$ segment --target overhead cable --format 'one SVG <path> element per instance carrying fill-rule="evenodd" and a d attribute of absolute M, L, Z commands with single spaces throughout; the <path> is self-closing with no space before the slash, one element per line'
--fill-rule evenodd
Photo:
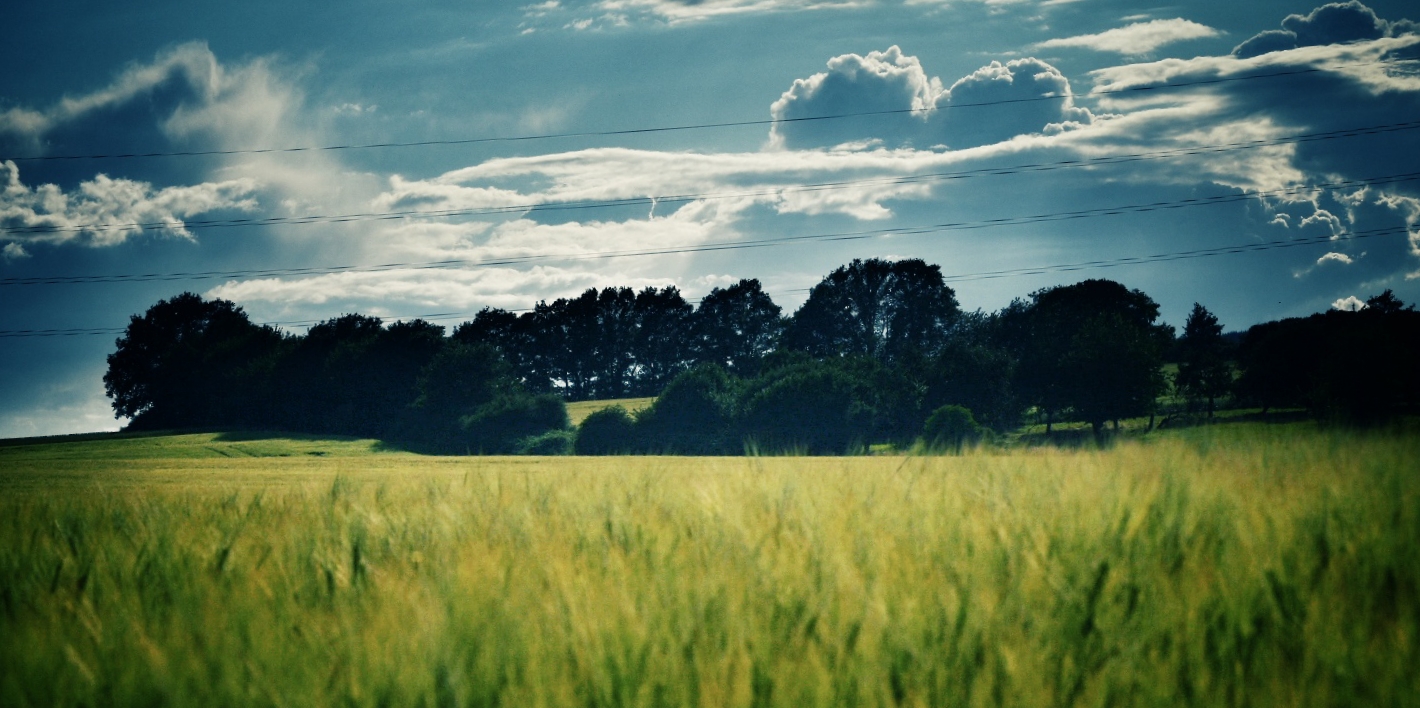
<path fill-rule="evenodd" d="M 41 276 L 0 278 L 0 286 L 5 286 L 227 279 L 336 274 L 340 273 L 471 268 L 524 265 L 547 262 L 568 262 L 626 257 L 641 257 L 760 248 L 806 242 L 859 240 L 887 236 L 904 236 L 1070 220 L 1232 203 L 1263 197 L 1286 197 L 1420 180 L 1420 172 L 1383 177 L 1299 186 L 1275 190 L 1243 192 L 1194 198 L 1022 216 L 854 231 L 708 243 L 662 248 L 563 254 L 535 254 L 478 260 L 458 259 L 418 262 L 397 262 L 369 265 L 352 265 L 186 272 L 79 276 Z"/>
<path fill-rule="evenodd" d="M 0 228 L 0 234 L 28 234 L 163 230 L 176 228 L 199 229 L 301 225 L 401 220 L 412 218 L 440 218 L 495 215 L 536 211 L 543 212 L 668 204 L 816 192 L 870 186 L 887 186 L 1091 167 L 1256 149 L 1287 144 L 1296 144 L 1420 129 L 1420 120 L 1374 126 L 1303 134 L 1270 139 L 1177 148 L 1158 151 L 965 170 L 925 173 L 892 177 L 879 177 L 790 185 L 746 191 L 674 194 L 604 200 L 552 201 L 487 207 L 274 217 L 188 220 L 175 223 L 169 221 L 62 225 L 40 224 Z"/>
<path fill-rule="evenodd" d="M 918 108 L 895 109 L 776 119 L 760 119 L 597 131 L 581 131 L 513 136 L 314 146 L 100 154 L 0 156 L 0 161 L 8 160 L 18 162 L 76 160 L 247 155 L 259 154 L 357 150 L 524 142 L 559 139 L 620 136 L 808 122 L 826 121 L 865 117 L 926 113 L 941 109 L 953 109 L 1083 98 L 1165 90 L 1312 74 L 1365 66 L 1418 61 L 1414 59 L 1395 58 L 1320 67 L 1310 67 L 1270 73 L 1222 77 L 1157 85 L 1096 89 L 1083 93 L 1052 93 L 1029 97 L 949 104 Z"/>
<path fill-rule="evenodd" d="M 945 282 L 961 282 L 1106 268 L 1237 254 L 1330 243 L 1339 239 L 1356 240 L 1382 236 L 1409 234 L 1407 227 L 1390 227 L 1342 234 L 1335 236 L 1327 235 L 1290 240 L 1278 240 L 1151 255 L 992 271 L 956 274 L 943 276 Z M 126 328 L 102 328 L 0 330 L 0 338 L 43 337 L 115 334 L 123 334 Z M 414 319 L 433 320 L 469 317 L 477 314 L 472 312 L 450 313 L 445 312 L 396 318 L 387 316 L 380 319 L 409 321 Z M 329 319 L 256 323 L 273 326 L 299 326 L 315 324 Z M 789 293 L 807 292 L 812 289 L 805 288 L 770 292 Z M 522 309 L 509 312 L 527 312 L 532 310 Z"/>

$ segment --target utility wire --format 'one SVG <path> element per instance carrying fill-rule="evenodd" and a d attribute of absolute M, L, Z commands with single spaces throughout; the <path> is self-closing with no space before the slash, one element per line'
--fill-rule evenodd
<path fill-rule="evenodd" d="M 479 260 L 455 259 L 421 262 L 397 262 L 363 266 L 354 265 L 140 274 L 77 276 L 45 276 L 0 278 L 0 285 L 39 285 L 227 279 L 405 270 L 425 270 L 523 265 L 546 262 L 565 262 L 723 251 L 777 246 L 804 242 L 860 240 L 884 236 L 904 236 L 1069 220 L 1231 203 L 1262 197 L 1280 197 L 1420 180 L 1420 171 L 1398 175 L 1358 180 L 1350 180 L 1265 191 L 1246 192 L 1167 201 L 973 221 L 946 222 L 928 225 L 711 243 L 650 249 L 608 251 L 574 254 L 536 254 Z"/>
<path fill-rule="evenodd" d="M 556 211 L 667 204 L 815 192 L 867 186 L 887 186 L 1090 167 L 1256 149 L 1287 144 L 1297 144 L 1420 129 L 1420 120 L 1382 125 L 1295 135 L 1272 139 L 1176 148 L 1158 151 L 1025 164 L 1003 167 L 927 173 L 894 177 L 878 177 L 783 186 L 750 191 L 661 195 L 618 199 L 563 202 L 542 202 L 491 207 L 275 217 L 195 220 L 180 222 L 95 223 L 63 226 L 41 224 L 0 229 L 0 234 L 29 234 L 157 230 L 178 228 L 199 229 L 403 220 L 409 218 L 445 218 L 463 216 L 481 216 L 534 211 Z"/>
<path fill-rule="evenodd" d="M 1407 227 L 1389 227 L 1332 236 L 1320 236 L 1289 240 L 1279 240 L 1133 257 L 949 275 L 943 277 L 945 282 L 962 282 L 1115 267 L 1247 253 L 1330 243 L 1338 239 L 1357 240 L 1382 236 L 1408 234 Z M 0 338 L 43 337 L 115 334 L 123 334 L 127 328 L 40 329 L 0 331 Z M 477 314 L 473 312 L 450 313 L 446 312 L 396 318 L 384 316 L 380 319 L 409 321 L 415 319 L 431 320 L 464 318 Z M 256 323 L 273 326 L 299 326 L 313 324 L 327 320 L 300 320 Z M 771 291 L 783 294 L 809 292 L 810 288 Z M 508 310 L 515 313 L 532 311 L 530 309 Z"/>
<path fill-rule="evenodd" d="M 605 137 L 792 123 L 837 120 L 851 118 L 921 113 L 950 108 L 954 109 L 1092 97 L 1192 87 L 1311 74 L 1356 67 L 1417 61 L 1413 59 L 1396 58 L 1321 67 L 1314 67 L 1269 73 L 1196 80 L 1160 85 L 1094 89 L 1083 94 L 1067 93 L 916 108 L 872 111 L 777 119 L 761 119 L 598 131 L 586 131 L 536 134 L 517 136 L 292 147 L 160 152 L 38 156 L 0 156 L 0 161 L 42 161 L 208 156 L 355 150 L 523 142 L 556 139 Z"/>

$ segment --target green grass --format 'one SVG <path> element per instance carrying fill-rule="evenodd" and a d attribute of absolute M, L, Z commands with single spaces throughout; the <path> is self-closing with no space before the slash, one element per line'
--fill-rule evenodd
<path fill-rule="evenodd" d="M 630 413 L 634 413 L 649 406 L 655 401 L 655 397 L 578 401 L 567 403 L 567 411 L 573 426 L 578 425 L 592 413 L 613 406 L 620 405 Z"/>
<path fill-rule="evenodd" d="M 776 458 L 435 458 L 384 452 L 371 441 L 196 435 L 0 446 L 0 705 L 616 705 L 793 706 L 1413 705 L 1420 700 L 1420 490 L 1420 436 L 1236 424 L 1191 429 L 1100 449 L 1018 448 L 944 457 Z"/>

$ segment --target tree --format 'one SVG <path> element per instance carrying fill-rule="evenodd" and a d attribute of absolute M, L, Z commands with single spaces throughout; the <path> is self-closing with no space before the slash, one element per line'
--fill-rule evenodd
<path fill-rule="evenodd" d="M 418 374 L 443 345 L 444 327 L 420 320 L 393 323 L 387 329 L 379 318 L 350 313 L 313 326 L 287 362 L 281 375 L 284 390 L 292 392 L 287 398 L 288 421 L 297 429 L 381 438 L 394 434 L 402 424 L 403 412 L 416 399 Z"/>
<path fill-rule="evenodd" d="M 634 374 L 628 384 L 631 394 L 656 395 L 675 377 L 686 369 L 691 358 L 691 320 L 694 310 L 673 285 L 660 289 L 647 287 L 636 295 L 633 306 L 633 330 L 630 343 Z"/>
<path fill-rule="evenodd" d="M 1356 312 L 1333 310 L 1303 318 L 1291 318 L 1250 327 L 1239 349 L 1239 394 L 1266 410 L 1274 407 L 1304 406 L 1319 420 L 1352 424 L 1381 424 L 1401 411 L 1420 404 L 1420 371 L 1414 364 L 1420 357 L 1420 314 L 1387 292 L 1367 300 L 1367 306 Z"/>
<path fill-rule="evenodd" d="M 650 407 L 639 412 L 636 417 L 637 434 L 642 442 L 642 448 L 650 452 L 703 455 L 727 454 L 737 451 L 739 444 L 732 432 L 738 383 L 722 368 L 713 364 L 702 364 L 686 371 L 675 377 Z"/>
<path fill-rule="evenodd" d="M 1159 306 L 1145 294 L 1109 280 L 1087 280 L 1073 285 L 1048 288 L 1032 293 L 1029 302 L 1015 303 L 1002 313 L 1001 329 L 1016 348 L 1016 391 L 1047 414 L 1047 430 L 1054 417 L 1067 408 L 1089 423 L 1097 436 L 1106 421 L 1150 413 L 1165 383 L 1161 369 L 1163 353 L 1174 331 L 1166 325 L 1156 324 Z"/>
<path fill-rule="evenodd" d="M 116 415 L 132 418 L 131 427 L 146 428 L 246 425 L 267 420 L 270 415 L 270 390 L 265 384 L 269 367 L 286 343 L 282 335 L 272 327 L 254 325 L 242 309 L 226 299 L 208 301 L 193 293 L 184 293 L 151 306 L 143 316 L 133 316 L 123 335 L 116 342 L 116 351 L 107 357 L 108 369 L 103 378 Z"/>
<path fill-rule="evenodd" d="M 946 450 L 959 453 L 964 445 L 980 441 L 985 436 L 985 431 L 977 422 L 969 409 L 958 405 L 946 405 L 938 408 L 927 418 L 923 432 L 923 442 L 930 450 Z"/>
<path fill-rule="evenodd" d="M 1222 335 L 1222 327 L 1217 318 L 1200 304 L 1195 302 L 1177 344 L 1179 361 L 1176 382 L 1179 391 L 1189 398 L 1206 400 L 1208 417 L 1213 417 L 1216 399 L 1227 394 L 1232 388 L 1232 367 L 1228 360 L 1229 347 Z"/>
<path fill-rule="evenodd" d="M 1009 351 L 988 341 L 958 337 L 947 343 L 929 365 L 923 408 L 930 410 L 953 404 L 970 409 L 979 423 L 1000 431 L 1011 429 L 1019 423 L 1020 407 L 1012 385 L 1015 363 Z"/>
<path fill-rule="evenodd" d="M 806 302 L 792 318 L 785 332 L 785 345 L 820 357 L 856 355 L 869 356 L 885 362 L 892 362 L 913 352 L 930 356 L 944 343 L 950 326 L 959 313 L 953 290 L 944 284 L 939 267 L 914 259 L 891 262 L 878 259 L 854 260 L 848 265 L 836 269 L 813 288 Z"/>
<path fill-rule="evenodd" d="M 578 428 L 574 446 L 577 455 L 606 455 L 629 454 L 639 451 L 639 445 L 634 421 L 624 408 L 618 405 L 593 412 L 584 419 Z"/>
<path fill-rule="evenodd" d="M 758 279 L 743 279 L 728 288 L 715 288 L 703 298 L 693 317 L 693 350 L 697 362 L 719 365 L 735 376 L 755 376 L 764 356 L 774 349 L 782 329 L 781 309 L 762 289 Z"/>

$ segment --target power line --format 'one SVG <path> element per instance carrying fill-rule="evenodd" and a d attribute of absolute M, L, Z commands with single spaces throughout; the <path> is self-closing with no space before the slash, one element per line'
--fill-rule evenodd
<path fill-rule="evenodd" d="M 1142 256 L 960 274 L 942 276 L 945 282 L 961 282 L 1115 267 L 1247 253 L 1330 243 L 1339 238 L 1357 240 L 1382 236 L 1408 234 L 1408 227 L 1389 227 L 1332 236 L 1320 236 L 1289 240 L 1278 240 Z M 127 328 L 40 329 L 0 331 L 0 338 L 41 337 L 122 334 Z M 380 317 L 396 321 L 453 319 L 474 316 L 476 312 L 447 312 L 401 317 Z M 304 326 L 329 320 L 310 320 L 265 322 L 256 324 L 275 326 Z M 811 288 L 771 291 L 779 294 L 809 292 Z M 528 312 L 532 309 L 507 310 L 515 313 Z"/>
<path fill-rule="evenodd" d="M 455 259 L 421 262 L 396 262 L 364 266 L 352 265 L 189 272 L 82 276 L 46 276 L 1 278 L 0 285 L 44 285 L 225 279 L 406 270 L 426 270 L 524 265 L 545 262 L 567 262 L 625 257 L 640 257 L 761 248 L 806 242 L 860 240 L 884 236 L 904 236 L 1050 222 L 1231 203 L 1262 197 L 1280 197 L 1420 180 L 1420 171 L 1398 175 L 1360 180 L 1350 180 L 1265 191 L 1246 192 L 1176 200 L 973 221 L 947 222 L 928 225 L 711 243 L 667 248 L 608 251 L 574 254 L 539 254 L 479 260 Z"/>
<path fill-rule="evenodd" d="M 1047 94 L 1038 96 L 904 109 L 897 109 L 778 119 L 761 119 L 598 131 L 585 131 L 537 134 L 517 136 L 293 147 L 187 151 L 40 156 L 0 156 L 0 161 L 8 160 L 17 162 L 108 159 L 213 156 L 355 150 L 525 142 L 542 140 L 617 136 L 770 125 L 774 124 L 825 121 L 853 118 L 923 113 L 943 109 L 965 108 L 1082 98 L 1151 91 L 1155 91 L 1320 73 L 1348 68 L 1417 61 L 1413 59 L 1394 58 L 1321 67 L 1314 67 L 1262 74 L 1205 79 L 1154 86 L 1134 86 L 1112 89 L 1095 89 L 1085 93 Z"/>
<path fill-rule="evenodd" d="M 1158 151 L 965 170 L 790 185 L 750 191 L 677 194 L 605 200 L 588 200 L 568 202 L 541 202 L 491 207 L 433 210 L 416 210 L 279 217 L 191 220 L 175 224 L 170 222 L 96 223 L 62 226 L 41 224 L 0 229 L 3 234 L 30 234 L 157 230 L 178 228 L 199 229 L 387 221 L 411 218 L 444 218 L 464 216 L 482 216 L 533 211 L 558 211 L 666 204 L 823 191 L 875 185 L 884 186 L 953 180 L 1099 166 L 1228 152 L 1397 132 L 1420 128 L 1420 121 L 1406 122 L 1297 135 L 1271 139 L 1175 148 Z"/>

